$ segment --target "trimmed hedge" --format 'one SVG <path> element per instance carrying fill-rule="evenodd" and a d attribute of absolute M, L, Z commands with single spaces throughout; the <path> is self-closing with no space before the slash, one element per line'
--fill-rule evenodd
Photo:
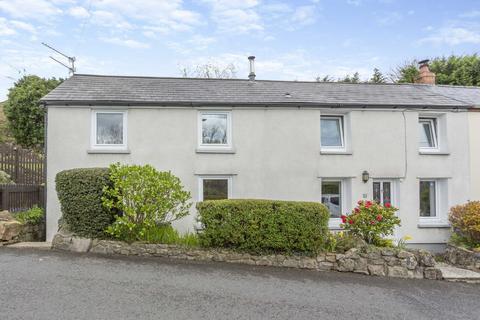
<path fill-rule="evenodd" d="M 56 176 L 56 190 L 61 205 L 62 217 L 63 220 L 71 231 L 80 236 L 92 238 L 103 238 L 107 237 L 105 229 L 114 222 L 114 212 L 107 209 L 102 205 L 102 196 L 104 187 L 111 184 L 108 168 L 78 168 L 59 172 Z"/>
<path fill-rule="evenodd" d="M 201 245 L 207 247 L 217 247 L 234 249 L 259 254 L 278 253 L 314 255 L 323 249 L 329 232 L 328 227 L 329 213 L 326 207 L 320 203 L 268 200 L 232 199 L 234 200 L 219 200 L 199 202 L 196 206 L 199 213 L 199 220 L 204 225 L 204 229 L 199 236 Z"/>

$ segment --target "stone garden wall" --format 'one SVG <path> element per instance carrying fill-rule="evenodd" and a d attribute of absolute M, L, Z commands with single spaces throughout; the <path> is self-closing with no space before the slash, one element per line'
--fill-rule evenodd
<path fill-rule="evenodd" d="M 453 265 L 463 268 L 469 269 L 475 271 L 480 272 L 480 252 L 476 252 L 468 250 L 464 248 L 459 247 L 449 244 L 444 255 L 447 262 Z"/>
<path fill-rule="evenodd" d="M 285 267 L 323 271 L 355 272 L 367 275 L 411 278 L 442 279 L 441 272 L 435 268 L 435 259 L 429 252 L 419 250 L 411 251 L 371 247 L 353 248 L 343 254 L 335 253 L 322 253 L 315 257 L 279 255 L 281 254 L 259 256 L 246 253 L 240 253 L 223 249 L 212 249 L 192 248 L 174 245 L 135 243 L 130 244 L 118 241 L 102 240 L 94 240 L 76 237 L 70 234 L 57 234 L 52 243 L 52 249 L 82 252 L 89 252 L 98 254 L 159 257 L 177 259 L 203 261 L 213 261 L 263 266 Z"/>

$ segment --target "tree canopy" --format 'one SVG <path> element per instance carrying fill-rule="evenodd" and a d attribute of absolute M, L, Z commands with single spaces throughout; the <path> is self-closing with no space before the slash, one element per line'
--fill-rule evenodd
<path fill-rule="evenodd" d="M 64 80 L 55 78 L 47 79 L 33 75 L 23 76 L 23 77 L 16 82 L 13 87 L 9 89 L 8 99 L 4 106 L 5 115 L 8 121 L 9 130 L 13 136 L 17 144 L 29 148 L 39 148 L 43 147 L 44 141 L 44 117 L 45 111 L 40 105 L 39 100 L 45 95 L 59 85 Z"/>
<path fill-rule="evenodd" d="M 429 69 L 436 74 L 436 83 L 439 84 L 455 85 L 476 86 L 480 86 L 480 57 L 476 53 L 471 55 L 459 55 L 461 56 L 452 55 L 448 57 L 437 57 L 430 60 Z M 418 63 L 416 60 L 412 60 L 401 65 L 394 69 L 391 76 L 393 82 L 404 83 L 414 83 L 419 74 L 419 72 L 417 67 Z"/>

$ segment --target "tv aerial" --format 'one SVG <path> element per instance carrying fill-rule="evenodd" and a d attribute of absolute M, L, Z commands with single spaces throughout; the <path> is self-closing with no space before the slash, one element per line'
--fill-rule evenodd
<path fill-rule="evenodd" d="M 49 45 L 43 42 L 42 41 L 42 45 L 59 54 L 66 58 L 68 61 L 68 65 L 65 63 L 51 56 L 49 56 L 51 59 L 63 66 L 69 70 L 69 75 L 73 75 L 76 71 L 75 64 L 76 58 L 72 56 L 72 57 L 65 54 Z"/>

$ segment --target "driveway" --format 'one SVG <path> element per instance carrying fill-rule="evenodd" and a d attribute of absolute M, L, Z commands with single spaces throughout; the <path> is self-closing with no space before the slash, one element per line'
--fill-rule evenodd
<path fill-rule="evenodd" d="M 0 248 L 0 316 L 2 320 L 15 319 L 235 319 L 480 319 L 480 285 L 422 280 L 400 280 L 330 272 L 320 272 L 225 264 L 173 261 L 162 259 L 120 258 L 108 258 L 100 256 Z"/>

